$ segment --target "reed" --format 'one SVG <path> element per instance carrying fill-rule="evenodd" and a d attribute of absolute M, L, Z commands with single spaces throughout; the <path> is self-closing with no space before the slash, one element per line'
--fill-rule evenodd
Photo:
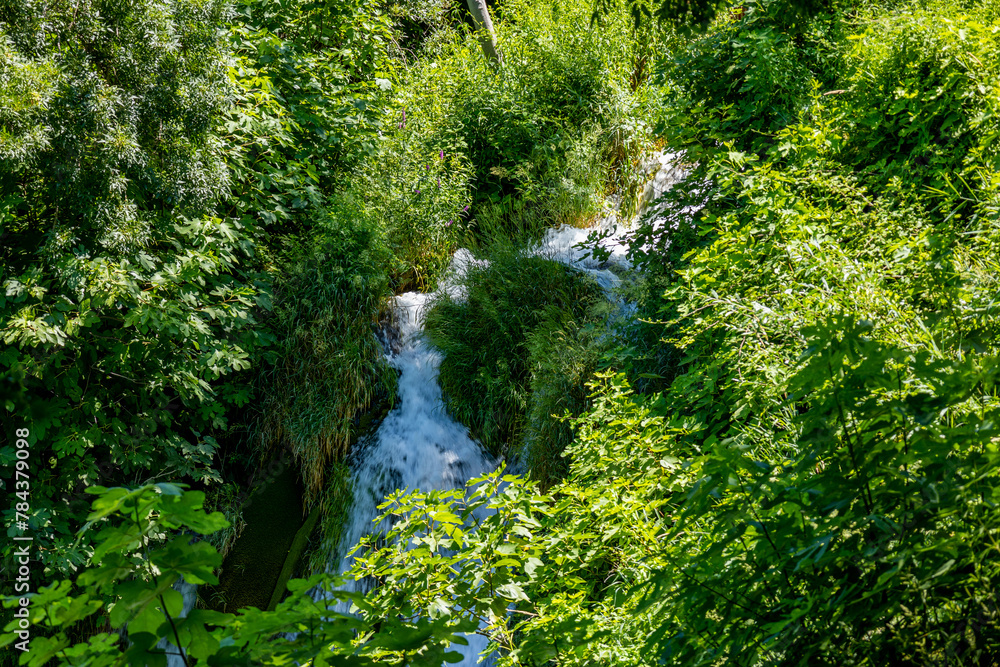
<path fill-rule="evenodd" d="M 277 288 L 272 329 L 278 339 L 278 353 L 260 378 L 264 396 L 255 427 L 257 449 L 262 456 L 279 446 L 289 446 L 301 471 L 307 509 L 320 498 L 329 465 L 345 456 L 362 416 L 376 400 L 392 400 L 395 395 L 396 372 L 387 364 L 376 330 L 391 293 L 389 270 L 393 262 L 379 229 L 347 203 L 339 202 L 319 220 L 317 240 L 288 248 Z"/>

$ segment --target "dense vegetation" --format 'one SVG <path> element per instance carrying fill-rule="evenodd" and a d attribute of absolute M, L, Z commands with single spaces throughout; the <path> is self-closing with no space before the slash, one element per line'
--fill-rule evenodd
<path fill-rule="evenodd" d="M 415 0 L 255 3 L 112 1 L 46 4 L 14 0 L 0 3 L 0 305 L 5 437 L 0 462 L 13 472 L 19 449 L 30 450 L 30 529 L 33 536 L 32 648 L 21 664 L 162 664 L 161 637 L 187 647 L 189 664 L 441 664 L 464 632 L 486 633 L 499 664 L 986 665 L 1000 655 L 1000 439 L 997 392 L 1000 217 L 1000 5 L 989 0 L 872 0 L 622 3 L 501 1 L 494 9 L 502 61 L 485 58 L 461 6 Z M 355 572 L 380 583 L 369 595 L 350 595 L 358 615 L 340 615 L 306 595 L 326 577 L 295 581 L 275 611 L 197 609 L 181 620 L 176 580 L 214 584 L 255 468 L 284 448 L 297 464 L 307 505 L 326 509 L 325 540 L 336 540 L 350 493 L 344 462 L 365 415 L 394 400 L 395 378 L 375 333 L 394 291 L 435 288 L 461 245 L 487 260 L 461 278 L 464 297 L 439 295 L 428 317 L 428 337 L 444 354 L 440 380 L 449 410 L 494 451 L 526 464 L 523 477 L 499 471 L 456 491 L 397 493 L 387 500 L 394 538 L 360 546 Z M 531 253 L 541 229 L 564 222 L 585 227 L 611 198 L 630 215 L 643 182 L 642 159 L 658 147 L 676 153 L 688 172 L 627 234 L 635 318 L 625 331 L 607 331 L 600 290 L 573 271 Z M 2 647 L 17 642 L 15 618 L 0 638 Z M 15 571 L 14 542 L 6 543 L 4 570 Z M 2 512 L 12 536 L 16 506 Z"/>

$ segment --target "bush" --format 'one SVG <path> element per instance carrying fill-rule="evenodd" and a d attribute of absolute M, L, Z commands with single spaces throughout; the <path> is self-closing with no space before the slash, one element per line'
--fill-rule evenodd
<path fill-rule="evenodd" d="M 157 232 L 157 249 L 116 256 L 66 254 L 50 271 L 37 266 L 20 273 L 7 266 L 0 267 L 5 294 L 0 297 L 0 333 L 6 346 L 0 362 L 4 374 L 24 377 L 25 390 L 37 409 L 30 426 L 34 455 L 57 463 L 43 474 L 34 490 L 32 528 L 39 531 L 39 540 L 55 540 L 41 552 L 49 573 L 78 565 L 85 545 L 72 543 L 73 523 L 82 520 L 82 491 L 89 483 L 143 476 L 150 470 L 167 470 L 208 485 L 221 481 L 214 462 L 217 435 L 227 427 L 226 410 L 247 404 L 252 393 L 244 376 L 253 355 L 270 342 L 257 326 L 256 306 L 268 304 L 267 287 L 238 274 L 251 246 L 246 229 L 237 223 L 205 218 L 175 223 L 169 234 Z M 0 448 L 0 463 L 14 462 L 13 446 Z"/>
<path fill-rule="evenodd" d="M 690 158 L 698 160 L 704 152 L 712 153 L 730 140 L 740 150 L 753 150 L 772 133 L 797 120 L 808 98 L 813 77 L 805 45 L 796 43 L 797 30 L 788 25 L 787 4 L 782 0 L 757 0 L 747 3 L 739 10 L 719 17 L 714 30 L 681 46 L 670 58 L 660 74 L 666 86 L 663 92 L 666 113 L 658 126 L 672 147 L 688 149 Z"/>
<path fill-rule="evenodd" d="M 391 26 L 376 4 L 354 0 L 332 3 L 291 0 L 265 4 L 246 0 L 236 1 L 237 19 L 230 28 L 235 57 L 231 74 L 236 85 L 236 103 L 225 125 L 228 160 L 237 188 L 229 202 L 235 215 L 251 215 L 267 228 L 273 244 L 278 245 L 284 236 L 308 233 L 308 225 L 359 162 L 376 150 L 388 97 L 386 92 L 394 65 L 387 51 L 394 38 Z"/>
<path fill-rule="evenodd" d="M 223 560 L 209 542 L 198 538 L 227 526 L 223 515 L 203 511 L 204 494 L 163 482 L 134 489 L 91 487 L 87 491 L 95 496 L 86 531 L 101 527 L 93 555 L 75 580 L 63 579 L 36 591 L 2 598 L 5 609 L 32 609 L 21 624 L 17 618 L 6 624 L 0 639 L 0 647 L 16 646 L 21 664 L 33 667 L 48 665 L 129 665 L 166 664 L 169 655 L 185 664 L 247 665 L 305 663 L 323 654 L 344 666 L 361 667 L 377 662 L 395 664 L 431 667 L 454 661 L 455 652 L 446 653 L 457 632 L 473 631 L 475 626 L 451 626 L 425 618 L 387 620 L 377 627 L 334 609 L 348 602 L 363 604 L 363 597 L 336 589 L 341 582 L 326 574 L 287 582 L 290 595 L 269 612 L 249 607 L 234 614 L 202 609 L 184 609 L 184 598 L 175 585 L 181 582 L 198 585 L 218 583 L 213 572 Z M 96 634 L 92 631 L 97 613 L 107 610 L 107 619 Z M 318 589 L 325 595 L 318 601 L 310 596 Z M 15 655 L 9 648 L 4 657 Z"/>
<path fill-rule="evenodd" d="M 905 5 L 891 14 L 871 9 L 865 20 L 866 28 L 847 55 L 845 68 L 848 72 L 838 110 L 846 139 L 841 160 L 867 175 L 869 181 L 881 187 L 896 177 L 916 188 L 948 189 L 953 184 L 963 190 L 970 186 L 960 181 L 976 178 L 975 165 L 1000 166 L 1000 41 L 993 23 L 983 21 L 982 10 L 964 8 L 961 3 L 934 3 L 928 5 Z"/>
<path fill-rule="evenodd" d="M 465 227 L 463 216 L 470 202 L 468 162 L 464 155 L 423 125 L 424 119 L 401 112 L 400 126 L 382 141 L 379 152 L 360 166 L 353 176 L 348 196 L 352 197 L 368 219 L 380 226 L 386 245 L 397 261 L 391 277 L 397 290 L 428 289 L 447 266 Z"/>
<path fill-rule="evenodd" d="M 638 154 L 648 142 L 647 129 L 638 117 L 641 102 L 627 84 L 636 48 L 627 20 L 615 14 L 599 29 L 590 29 L 590 7 L 580 2 L 539 7 L 519 2 L 504 3 L 497 29 L 503 41 L 504 66 L 494 69 L 480 55 L 477 40 L 458 31 L 441 31 L 434 51 L 410 68 L 396 95 L 395 128 L 384 155 L 372 161 L 361 190 L 376 202 L 386 184 L 399 179 L 401 195 L 384 195 L 400 204 L 385 206 L 387 225 L 410 202 L 417 185 L 428 156 L 443 149 L 449 160 L 454 153 L 465 157 L 460 164 L 451 163 L 449 170 L 466 173 L 473 215 L 511 199 L 523 200 L 545 224 L 587 224 L 599 211 L 602 194 L 610 187 L 638 187 L 626 173 L 636 168 Z M 454 217 L 450 209 L 440 222 L 433 215 L 421 223 L 433 229 Z M 616 155 L 614 176 L 605 166 L 609 153 Z M 410 164 L 397 163 L 397 154 L 414 153 Z M 432 266 L 444 268 L 440 257 L 435 257 Z M 418 257 L 432 252 L 421 249 Z"/>
<path fill-rule="evenodd" d="M 590 144 L 588 156 L 580 165 L 602 164 L 603 148 L 610 142 L 613 125 L 625 125 L 633 110 L 627 88 L 635 51 L 628 19 L 620 14 L 609 15 L 599 28 L 591 28 L 591 8 L 583 3 L 542 6 L 512 1 L 505 4 L 500 31 L 505 64 L 499 71 L 483 66 L 471 71 L 468 84 L 458 92 L 464 138 L 472 159 L 477 188 L 477 202 L 517 193 L 539 202 L 557 198 L 568 168 L 573 169 L 571 151 L 587 143 L 588 132 L 601 136 L 601 141 Z M 588 177 L 583 180 L 588 188 L 602 185 Z"/>

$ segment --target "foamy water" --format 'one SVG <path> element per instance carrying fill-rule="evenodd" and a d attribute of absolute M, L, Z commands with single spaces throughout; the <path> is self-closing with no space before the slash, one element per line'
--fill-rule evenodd
<path fill-rule="evenodd" d="M 339 552 L 346 553 L 366 535 L 386 534 L 391 527 L 386 523 L 375 523 L 380 513 L 377 507 L 390 494 L 399 489 L 429 491 L 464 487 L 468 480 L 493 470 L 497 464 L 470 435 L 467 428 L 450 417 L 445 408 L 437 378 L 442 355 L 427 343 L 422 335 L 424 310 L 431 297 L 427 294 L 406 293 L 395 298 L 394 319 L 398 343 L 388 354 L 389 363 L 399 371 L 397 402 L 373 435 L 360 442 L 352 464 L 354 499 L 351 514 L 342 534 Z M 488 642 L 484 636 L 470 634 L 467 646 L 452 646 L 466 657 L 462 664 L 474 664 Z M 345 590 L 364 593 L 371 588 L 370 581 L 349 579 L 343 586 Z M 331 571 L 343 574 L 353 566 L 354 557 L 346 556 Z M 340 603 L 337 611 L 349 613 L 349 603 Z"/>
<path fill-rule="evenodd" d="M 387 533 L 391 526 L 375 523 L 385 497 L 399 489 L 430 491 L 463 487 L 469 479 L 493 470 L 497 464 L 470 435 L 467 428 L 448 416 L 437 380 L 442 355 L 428 344 L 423 335 L 423 315 L 431 295 L 410 292 L 396 297 L 394 311 L 394 343 L 386 353 L 390 364 L 399 371 L 398 401 L 374 433 L 360 442 L 351 462 L 354 497 L 351 515 L 343 531 L 337 553 L 346 553 L 366 535 Z M 623 238 L 625 226 L 619 224 L 616 211 L 610 211 L 591 228 L 583 229 L 566 226 L 550 230 L 533 253 L 569 265 L 593 277 L 611 299 L 620 281 L 618 274 L 629 269 Z M 642 206 L 648 206 L 683 174 L 674 165 L 674 156 L 658 154 L 646 164 L 652 178 L 642 196 Z M 464 295 L 456 280 L 472 266 L 484 266 L 484 260 L 476 259 L 470 251 L 462 249 L 453 256 L 450 279 L 443 282 L 441 289 L 459 299 Z M 613 232 L 603 243 L 611 258 L 600 262 L 587 255 L 587 251 L 577 247 L 596 229 Z M 487 645 L 486 637 L 470 634 L 468 646 L 452 646 L 465 657 L 459 665 L 475 665 Z M 354 557 L 345 557 L 328 565 L 328 571 L 344 574 L 352 568 Z M 344 589 L 364 593 L 373 585 L 366 580 L 348 580 Z M 338 611 L 349 612 L 345 602 Z"/>

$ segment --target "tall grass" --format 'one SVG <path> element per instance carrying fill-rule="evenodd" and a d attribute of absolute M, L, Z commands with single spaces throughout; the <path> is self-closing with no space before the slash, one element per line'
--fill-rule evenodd
<path fill-rule="evenodd" d="M 344 458 L 361 414 L 377 400 L 391 400 L 395 395 L 396 372 L 387 364 L 375 332 L 391 291 L 388 271 L 394 262 L 379 229 L 347 202 L 341 201 L 330 209 L 316 227 L 321 232 L 313 241 L 289 247 L 283 273 L 276 287 L 276 299 L 271 327 L 279 342 L 279 353 L 260 379 L 266 390 L 256 427 L 258 446 L 264 453 L 276 446 L 290 445 L 301 470 L 308 507 L 320 497 L 329 463 Z"/>
<path fill-rule="evenodd" d="M 568 312 L 549 308 L 546 317 L 529 335 L 527 342 L 530 388 L 519 455 L 532 479 L 539 481 L 544 489 L 564 478 L 569 471 L 569 461 L 562 456 L 564 450 L 573 440 L 575 435 L 569 418 L 579 417 L 590 405 L 588 383 L 592 380 L 608 341 L 603 324 L 595 315 L 600 311 L 596 307 L 582 324 Z"/>

